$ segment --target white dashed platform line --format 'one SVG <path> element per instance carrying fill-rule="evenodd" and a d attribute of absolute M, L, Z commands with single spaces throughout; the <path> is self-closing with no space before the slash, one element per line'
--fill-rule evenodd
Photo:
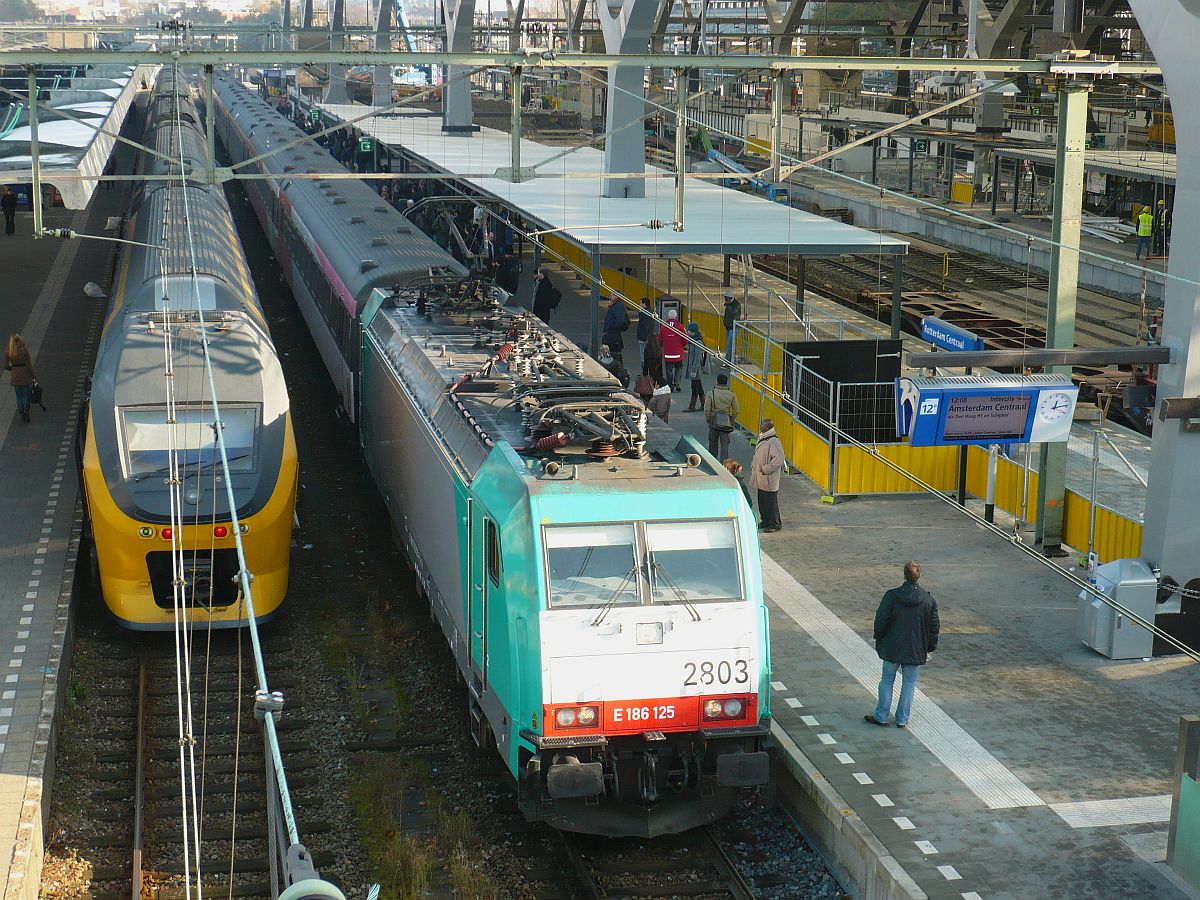
<path fill-rule="evenodd" d="M 938 851 L 932 843 L 926 840 L 913 841 L 915 845 L 924 855 L 937 855 Z"/>
<path fill-rule="evenodd" d="M 894 823 L 903 831 L 915 830 L 916 827 L 908 817 L 901 816 L 893 818 Z"/>
<path fill-rule="evenodd" d="M 953 866 L 949 865 L 943 865 L 937 867 L 938 870 L 947 881 L 961 880 L 961 876 Z"/>
<path fill-rule="evenodd" d="M 818 720 L 814 717 L 810 715 L 801 715 L 801 720 L 805 725 L 810 726 L 816 726 L 820 724 Z"/>
<path fill-rule="evenodd" d="M 860 785 L 869 785 L 874 783 L 873 779 L 866 773 L 858 772 L 853 774 L 853 776 Z"/>
<path fill-rule="evenodd" d="M 1072 828 L 1137 825 L 1170 821 L 1172 795 L 1159 795 L 1146 797 L 1050 804 L 1050 808 L 1056 813 Z"/>
<path fill-rule="evenodd" d="M 872 797 L 879 806 L 883 808 L 886 808 L 894 806 L 893 801 L 885 794 L 873 794 Z"/>
<path fill-rule="evenodd" d="M 787 690 L 786 686 L 781 682 L 776 681 L 772 681 L 770 684 L 771 688 L 776 691 L 782 692 Z"/>
<path fill-rule="evenodd" d="M 854 764 L 854 759 L 850 754 L 843 752 L 838 752 L 834 754 L 835 759 L 840 763 L 844 765 Z"/>
<path fill-rule="evenodd" d="M 818 738 L 822 744 L 829 745 L 833 745 L 837 743 L 836 739 L 830 733 L 819 733 Z"/>
<path fill-rule="evenodd" d="M 943 711 L 918 688 L 914 699 L 913 714 L 907 729 L 982 802 L 990 809 L 1044 806 L 1044 801 Z M 880 661 L 868 643 L 827 608 L 810 592 L 768 555 L 761 556 L 763 585 L 770 599 L 847 671 L 872 696 L 876 694 Z"/>
<path fill-rule="evenodd" d="M 960 895 L 963 900 L 983 900 L 980 894 L 974 891 L 965 892 Z"/>
<path fill-rule="evenodd" d="M 803 704 L 797 699 L 792 697 L 787 697 L 789 698 L 785 698 L 785 703 L 791 708 L 796 709 L 803 708 Z"/>

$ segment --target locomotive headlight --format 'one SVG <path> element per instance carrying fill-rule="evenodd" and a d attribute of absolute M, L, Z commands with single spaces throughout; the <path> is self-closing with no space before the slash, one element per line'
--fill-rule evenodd
<path fill-rule="evenodd" d="M 732 719 L 742 715 L 744 707 L 743 701 L 739 699 L 728 699 L 724 701 L 723 708 L 724 714 Z"/>
<path fill-rule="evenodd" d="M 557 711 L 555 718 L 557 725 L 561 727 L 570 727 L 576 723 L 577 716 L 575 708 L 564 708 Z"/>
<path fill-rule="evenodd" d="M 197 505 L 200 498 L 200 492 L 198 486 L 194 485 L 189 485 L 184 493 L 184 500 L 190 505 Z"/>
<path fill-rule="evenodd" d="M 707 700 L 704 705 L 704 713 L 706 718 L 716 718 L 722 715 L 723 707 L 721 701 L 717 700 Z"/>
<path fill-rule="evenodd" d="M 597 720 L 597 712 L 596 707 L 586 706 L 579 708 L 577 721 L 580 726 L 590 726 Z"/>
<path fill-rule="evenodd" d="M 652 623 L 638 623 L 636 626 L 636 640 L 637 644 L 642 645 L 663 644 L 664 627 L 662 622 L 654 622 Z"/>

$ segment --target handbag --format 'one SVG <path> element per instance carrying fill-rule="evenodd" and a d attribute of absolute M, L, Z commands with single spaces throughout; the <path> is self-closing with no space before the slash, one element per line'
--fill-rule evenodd
<path fill-rule="evenodd" d="M 43 400 L 43 390 L 39 383 L 35 382 L 30 386 L 30 402 L 39 406 L 45 413 L 46 409 Z"/>
<path fill-rule="evenodd" d="M 654 388 L 653 380 L 647 374 L 640 374 L 634 382 L 634 393 L 643 396 L 649 396 L 653 394 Z"/>
<path fill-rule="evenodd" d="M 713 418 L 711 422 L 711 426 L 714 431 L 725 433 L 730 433 L 735 429 L 729 412 L 724 410 L 714 411 Z"/>

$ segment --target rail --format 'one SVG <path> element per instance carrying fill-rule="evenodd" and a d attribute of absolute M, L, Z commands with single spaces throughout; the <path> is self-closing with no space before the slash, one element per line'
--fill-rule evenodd
<path fill-rule="evenodd" d="M 627 853 L 627 842 L 617 842 L 602 848 L 584 848 L 583 843 L 587 838 L 567 832 L 558 832 L 560 842 L 580 886 L 589 900 L 606 900 L 610 898 L 644 898 L 670 896 L 728 897 L 732 900 L 755 900 L 755 893 L 709 825 L 688 833 L 685 854 L 672 856 L 672 851 L 678 851 L 678 835 L 657 838 L 643 846 L 648 859 L 636 850 Z M 640 878 L 646 883 L 640 888 L 637 883 Z M 611 890 L 605 885 L 616 881 Z"/>
<path fill-rule="evenodd" d="M 131 893 L 132 900 L 142 900 L 142 882 L 145 775 L 145 739 L 146 733 L 145 722 L 146 700 L 146 664 L 144 654 L 139 659 L 138 673 L 134 800 L 134 814 L 132 848 Z"/>

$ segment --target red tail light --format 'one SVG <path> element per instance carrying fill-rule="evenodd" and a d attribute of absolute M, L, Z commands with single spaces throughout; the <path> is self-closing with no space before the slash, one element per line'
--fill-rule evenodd
<path fill-rule="evenodd" d="M 213 533 L 216 538 L 225 538 L 228 534 L 228 528 L 224 525 L 218 525 L 213 528 Z"/>
<path fill-rule="evenodd" d="M 166 527 L 161 530 L 161 535 L 164 540 L 168 540 L 172 539 L 173 535 L 173 529 L 169 527 Z"/>

